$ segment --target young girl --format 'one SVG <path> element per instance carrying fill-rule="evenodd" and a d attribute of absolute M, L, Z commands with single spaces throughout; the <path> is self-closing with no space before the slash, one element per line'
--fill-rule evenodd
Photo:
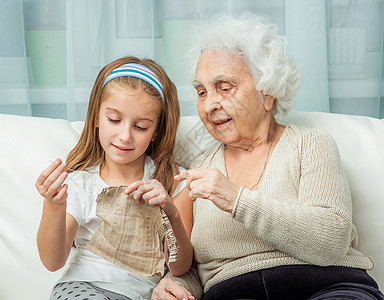
<path fill-rule="evenodd" d="M 125 56 L 105 66 L 99 73 L 92 90 L 84 128 L 77 144 L 67 157 L 66 166 L 58 159 L 42 172 L 36 182 L 36 188 L 44 198 L 43 212 L 37 236 L 37 243 L 41 259 L 47 270 L 54 271 L 64 267 L 73 245 L 77 248 L 69 263 L 68 270 L 53 289 L 50 299 L 150 299 L 152 290 L 161 278 L 164 261 L 154 259 L 162 248 L 152 249 L 157 238 L 162 236 L 149 225 L 151 218 L 147 216 L 138 227 L 131 224 L 140 218 L 140 208 L 160 206 L 170 220 L 177 243 L 177 261 L 167 261 L 170 270 L 177 276 L 184 274 L 191 265 L 193 250 L 181 220 L 180 215 L 169 195 L 175 196 L 181 188 L 172 178 L 179 170 L 174 161 L 173 150 L 180 113 L 176 88 L 161 67 L 151 60 Z M 120 236 L 125 242 L 113 246 L 113 239 Z M 128 232 L 136 234 L 135 239 L 124 240 Z M 116 199 L 120 199 L 118 209 L 112 205 Z M 142 230 L 142 236 L 137 236 L 136 231 Z M 110 246 L 109 250 L 103 251 L 103 246 Z M 147 239 L 148 231 L 154 238 Z M 112 197 L 103 199 L 107 194 Z M 122 226 L 116 229 L 114 225 Z"/>

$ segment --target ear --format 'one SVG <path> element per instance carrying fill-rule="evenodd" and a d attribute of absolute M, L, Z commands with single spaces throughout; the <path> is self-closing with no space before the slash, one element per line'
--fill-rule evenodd
<path fill-rule="evenodd" d="M 269 112 L 270 111 L 272 110 L 274 104 L 275 98 L 273 96 L 269 95 L 264 95 L 264 104 L 265 110 Z"/>
<path fill-rule="evenodd" d="M 156 140 L 157 134 L 158 133 L 154 133 L 151 139 L 152 142 Z"/>

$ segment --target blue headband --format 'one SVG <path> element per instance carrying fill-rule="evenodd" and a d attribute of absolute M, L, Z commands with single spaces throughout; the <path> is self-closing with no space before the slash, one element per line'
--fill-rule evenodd
<path fill-rule="evenodd" d="M 133 63 L 129 63 L 120 66 L 114 69 L 108 76 L 103 83 L 103 87 L 111 80 L 116 78 L 125 76 L 138 78 L 148 83 L 156 89 L 159 93 L 161 97 L 162 101 L 163 108 L 163 112 L 160 125 L 159 127 L 161 127 L 163 121 L 165 108 L 165 104 L 163 91 L 163 87 L 159 79 L 153 71 L 147 67 L 139 64 Z"/>

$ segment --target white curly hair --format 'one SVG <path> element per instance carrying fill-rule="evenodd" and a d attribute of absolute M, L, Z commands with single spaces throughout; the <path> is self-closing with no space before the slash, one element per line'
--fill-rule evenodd
<path fill-rule="evenodd" d="M 254 80 L 256 89 L 263 92 L 264 95 L 271 95 L 276 99 L 272 112 L 277 119 L 289 112 L 293 106 L 294 102 L 294 98 L 302 84 L 300 66 L 296 61 L 286 55 L 286 38 L 277 34 L 277 25 L 268 22 L 266 18 L 247 12 L 236 18 L 230 15 L 221 14 L 202 21 L 195 27 L 195 31 L 192 35 L 193 40 L 191 49 L 187 53 L 187 58 L 189 61 L 192 72 L 195 72 L 198 61 L 202 53 L 206 50 L 224 50 L 242 56 Z"/>

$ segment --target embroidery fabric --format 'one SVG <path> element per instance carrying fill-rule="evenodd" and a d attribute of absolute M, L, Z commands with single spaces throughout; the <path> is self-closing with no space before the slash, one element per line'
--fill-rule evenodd
<path fill-rule="evenodd" d="M 97 198 L 97 206 L 96 213 L 103 221 L 89 242 L 86 249 L 105 259 L 110 262 L 119 266 L 129 271 L 145 276 L 163 275 L 165 259 L 162 242 L 166 234 L 167 245 L 170 251 L 170 262 L 177 260 L 177 248 L 176 241 L 170 223 L 163 210 L 158 207 L 152 207 L 143 201 L 138 205 L 134 200 L 132 194 L 127 195 L 123 192 L 126 186 L 105 187 Z"/>

